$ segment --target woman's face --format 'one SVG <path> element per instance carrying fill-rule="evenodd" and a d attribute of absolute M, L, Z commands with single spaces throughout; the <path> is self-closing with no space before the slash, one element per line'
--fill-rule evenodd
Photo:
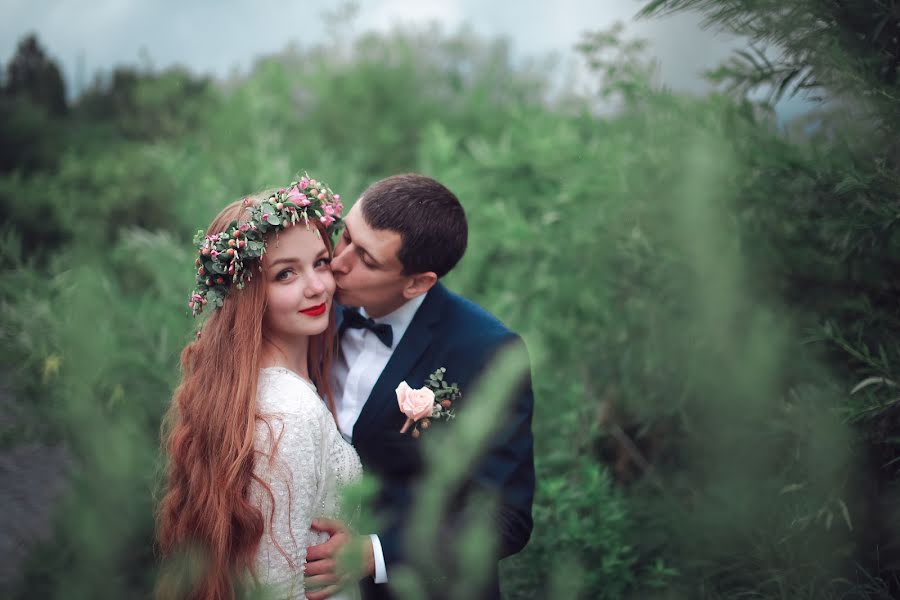
<path fill-rule="evenodd" d="M 315 227 L 308 228 L 302 224 L 297 224 L 281 231 L 269 240 L 262 261 L 267 300 L 267 306 L 263 321 L 264 330 L 268 336 L 283 339 L 317 335 L 323 332 L 328 325 L 335 285 L 330 266 L 330 256 L 325 244 Z"/>

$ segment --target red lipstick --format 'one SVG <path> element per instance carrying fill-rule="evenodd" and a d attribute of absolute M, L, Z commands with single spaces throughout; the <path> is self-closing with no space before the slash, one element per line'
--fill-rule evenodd
<path fill-rule="evenodd" d="M 322 303 L 322 304 L 306 309 L 299 311 L 304 314 L 311 316 L 319 316 L 325 313 L 327 309 L 326 303 Z"/>

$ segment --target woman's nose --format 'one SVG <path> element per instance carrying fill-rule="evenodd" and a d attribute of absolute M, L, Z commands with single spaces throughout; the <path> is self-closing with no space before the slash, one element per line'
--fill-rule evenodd
<path fill-rule="evenodd" d="M 326 287 L 321 277 L 315 272 L 308 281 L 305 291 L 307 297 L 314 297 L 320 295 L 326 291 Z"/>

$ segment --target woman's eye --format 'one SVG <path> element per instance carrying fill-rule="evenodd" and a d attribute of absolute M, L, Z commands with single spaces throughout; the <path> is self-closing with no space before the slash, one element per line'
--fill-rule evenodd
<path fill-rule="evenodd" d="M 281 271 L 277 274 L 275 279 L 278 281 L 282 281 L 287 279 L 291 272 L 291 270 L 290 269 L 286 269 Z"/>
<path fill-rule="evenodd" d="M 330 265 L 332 259 L 328 258 L 323 258 L 316 261 L 315 266 L 317 268 Z"/>

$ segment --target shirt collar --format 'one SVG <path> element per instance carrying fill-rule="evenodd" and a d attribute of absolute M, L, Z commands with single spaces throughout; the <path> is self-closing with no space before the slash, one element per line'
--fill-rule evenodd
<path fill-rule="evenodd" d="M 389 314 L 385 315 L 374 320 L 379 323 L 384 323 L 390 325 L 394 331 L 395 336 L 394 340 L 399 340 L 402 333 L 409 325 L 413 319 L 417 311 L 424 301 L 429 292 L 426 293 L 409 300 Z M 360 308 L 360 313 L 366 317 L 370 317 L 364 308 Z"/>

